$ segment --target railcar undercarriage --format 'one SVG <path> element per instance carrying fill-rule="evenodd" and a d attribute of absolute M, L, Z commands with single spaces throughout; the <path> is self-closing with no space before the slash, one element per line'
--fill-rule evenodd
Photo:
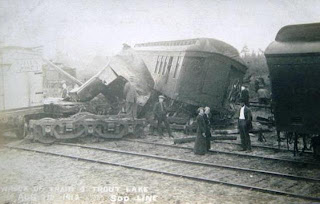
<path fill-rule="evenodd" d="M 144 133 L 144 128 L 146 123 L 145 119 L 135 119 L 127 115 L 97 115 L 86 112 L 81 112 L 79 113 L 67 118 L 61 118 L 57 119 L 49 118 L 43 118 L 39 120 L 30 120 L 28 130 L 28 138 L 34 141 L 38 141 L 42 143 L 52 143 L 58 140 L 70 139 L 79 138 L 87 136 L 99 137 L 109 139 L 119 139 L 126 135 L 130 134 L 141 135 Z"/>

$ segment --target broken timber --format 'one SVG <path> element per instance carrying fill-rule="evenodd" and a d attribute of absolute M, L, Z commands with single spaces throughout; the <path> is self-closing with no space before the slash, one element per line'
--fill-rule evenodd
<path fill-rule="evenodd" d="M 174 139 L 174 144 L 179 144 L 191 142 L 195 141 L 196 137 L 194 135 L 193 137 L 189 137 L 181 138 Z M 211 141 L 216 140 L 237 140 L 237 136 L 212 136 L 211 139 Z"/>
<path fill-rule="evenodd" d="M 214 134 L 228 135 L 231 134 L 239 134 L 239 130 L 238 129 L 234 129 L 232 130 L 214 130 L 213 133 Z M 268 128 L 264 128 L 260 127 L 259 128 L 255 128 L 249 131 L 251 133 L 257 133 L 272 132 L 272 129 Z"/>

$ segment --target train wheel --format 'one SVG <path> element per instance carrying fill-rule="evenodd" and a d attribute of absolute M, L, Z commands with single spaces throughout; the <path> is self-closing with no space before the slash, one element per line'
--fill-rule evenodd
<path fill-rule="evenodd" d="M 107 132 L 102 132 L 101 128 L 96 128 L 96 127 L 94 128 L 95 136 L 107 139 L 119 139 L 123 137 L 127 132 L 125 127 L 122 125 L 118 128 L 120 129 L 116 132 L 114 132 L 110 131 L 112 132 L 105 131 Z"/>
<path fill-rule="evenodd" d="M 42 137 L 38 137 L 37 140 L 39 142 L 45 144 L 53 144 L 56 140 L 56 138 L 52 136 L 40 136 Z"/>
<path fill-rule="evenodd" d="M 56 138 L 52 136 L 47 135 L 43 135 L 42 133 L 42 129 L 41 127 L 37 127 L 34 132 L 34 136 L 33 140 L 36 141 L 37 141 L 44 144 L 53 144 L 56 140 Z"/>

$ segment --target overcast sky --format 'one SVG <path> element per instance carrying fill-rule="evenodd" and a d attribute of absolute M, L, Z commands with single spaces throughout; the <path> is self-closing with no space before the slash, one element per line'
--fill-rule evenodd
<path fill-rule="evenodd" d="M 245 44 L 252 49 L 265 49 L 269 43 L 273 41 L 278 30 L 282 27 L 289 24 L 320 22 L 320 1 L 316 0 L 199 0 L 192 1 L 188 0 L 79 0 L 0 0 L 0 41 L 5 45 L 34 46 L 44 45 L 44 56 L 54 57 L 57 50 L 73 57 L 79 57 L 87 55 L 112 55 L 120 50 L 124 42 L 133 45 L 140 42 L 171 40 L 204 37 L 215 38 L 226 42 L 234 46 L 240 51 Z"/>

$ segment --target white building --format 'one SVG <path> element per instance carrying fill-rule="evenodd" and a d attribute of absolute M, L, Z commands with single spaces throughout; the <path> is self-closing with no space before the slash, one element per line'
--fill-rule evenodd
<path fill-rule="evenodd" d="M 42 105 L 43 101 L 43 79 L 42 66 L 43 62 L 41 54 L 39 51 L 39 47 L 35 48 L 28 48 L 12 46 L 7 47 L 0 47 L 0 111 L 4 111 L 8 110 L 25 108 L 37 106 Z"/>

